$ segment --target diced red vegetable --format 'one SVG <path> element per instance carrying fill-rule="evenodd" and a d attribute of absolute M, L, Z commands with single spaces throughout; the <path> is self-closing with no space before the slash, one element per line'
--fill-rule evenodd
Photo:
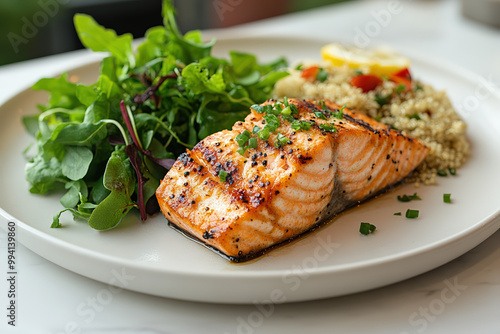
<path fill-rule="evenodd" d="M 362 75 L 354 76 L 351 80 L 350 82 L 352 86 L 359 88 L 361 88 L 364 93 L 374 90 L 375 88 L 383 83 L 383 80 L 379 77 L 375 75 L 367 74 L 369 75 Z"/>
<path fill-rule="evenodd" d="M 406 78 L 410 80 L 412 80 L 411 75 L 408 69 L 409 68 L 405 68 L 393 74 L 393 76 Z"/>
<path fill-rule="evenodd" d="M 307 80 L 314 81 L 316 78 L 319 68 L 318 66 L 312 66 L 307 68 L 302 71 L 301 77 Z"/>

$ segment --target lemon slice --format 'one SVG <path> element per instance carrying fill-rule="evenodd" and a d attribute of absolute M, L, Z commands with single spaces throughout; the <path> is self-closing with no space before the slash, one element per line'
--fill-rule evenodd
<path fill-rule="evenodd" d="M 370 50 L 351 47 L 347 47 L 337 43 L 332 43 L 322 47 L 321 52 L 322 58 L 335 66 L 342 66 L 346 64 L 351 68 L 367 69 L 370 73 L 381 76 L 384 75 L 390 76 L 398 71 L 409 67 L 410 63 L 409 59 L 393 52 L 388 49 L 379 48 Z"/>

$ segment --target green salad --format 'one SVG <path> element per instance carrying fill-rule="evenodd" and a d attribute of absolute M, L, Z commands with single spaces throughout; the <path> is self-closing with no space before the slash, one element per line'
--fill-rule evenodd
<path fill-rule="evenodd" d="M 148 30 L 142 42 L 134 49 L 130 33 L 119 36 L 113 31 L 102 27 L 89 15 L 77 14 L 74 18 L 75 28 L 83 45 L 93 51 L 109 53 L 101 62 L 98 80 L 89 86 L 70 82 L 66 73 L 57 78 L 43 78 L 31 88 L 50 92 L 48 104 L 39 107 L 39 114 L 22 118 L 25 127 L 36 139 L 36 154 L 30 158 L 25 170 L 31 193 L 41 194 L 65 189 L 60 201 L 64 208 L 54 216 L 51 228 L 61 227 L 60 215 L 67 210 L 76 218 L 88 221 L 89 226 L 98 230 L 107 230 L 117 226 L 123 217 L 133 208 L 138 209 L 142 220 L 146 220 L 148 215 L 160 211 L 155 194 L 160 181 L 179 155 L 210 134 L 228 128 L 248 114 L 250 106 L 268 100 L 276 82 L 288 74 L 284 69 L 288 65 L 283 57 L 267 64 L 260 64 L 255 55 L 234 51 L 230 52 L 227 59 L 212 57 L 211 51 L 215 41 L 205 44 L 199 31 L 191 31 L 182 35 L 177 26 L 172 1 L 164 0 L 163 7 L 164 26 L 154 27 Z"/>

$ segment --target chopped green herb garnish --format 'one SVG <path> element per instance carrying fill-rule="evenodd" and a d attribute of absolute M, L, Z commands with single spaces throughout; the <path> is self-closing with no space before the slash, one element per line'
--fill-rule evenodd
<path fill-rule="evenodd" d="M 244 147 L 251 136 L 251 133 L 247 130 L 246 130 L 241 133 L 242 134 L 237 135 L 235 139 L 239 146 L 240 147 Z"/>
<path fill-rule="evenodd" d="M 423 88 L 420 84 L 416 83 L 414 87 L 415 92 L 416 91 L 421 90 L 423 90 Z"/>
<path fill-rule="evenodd" d="M 282 115 L 291 115 L 292 113 L 292 108 L 291 110 L 290 106 L 285 107 L 282 111 L 281 110 Z"/>
<path fill-rule="evenodd" d="M 248 142 L 248 148 L 252 148 L 253 149 L 257 148 L 257 138 L 255 137 L 251 137 Z"/>
<path fill-rule="evenodd" d="M 298 64 L 295 68 L 295 70 L 302 70 L 303 66 L 303 64 Z"/>
<path fill-rule="evenodd" d="M 405 194 L 401 196 L 398 195 L 397 197 L 398 201 L 405 202 L 409 202 L 413 200 L 421 200 L 421 199 L 417 194 L 417 193 L 412 194 L 414 195 L 407 195 Z"/>
<path fill-rule="evenodd" d="M 254 134 L 257 133 L 261 130 L 259 126 L 257 125 L 255 125 L 252 130 L 253 135 Z"/>
<path fill-rule="evenodd" d="M 311 128 L 311 123 L 310 123 L 306 121 L 298 120 L 294 120 L 291 125 L 291 128 L 296 131 L 303 130 L 307 131 L 308 130 Z"/>
<path fill-rule="evenodd" d="M 266 122 L 266 126 L 264 127 L 268 127 L 271 132 L 276 130 L 280 125 L 280 121 L 279 120 L 276 116 L 272 114 L 270 114 L 263 116 L 263 117 Z"/>
<path fill-rule="evenodd" d="M 454 176 L 456 175 L 456 168 L 450 168 L 448 169 L 450 174 Z"/>
<path fill-rule="evenodd" d="M 375 96 L 375 100 L 379 105 L 381 107 L 389 103 L 391 96 L 391 94 L 388 94 L 384 96 L 379 94 L 376 94 Z"/>
<path fill-rule="evenodd" d="M 319 124 L 318 126 L 320 129 L 324 131 L 336 133 L 337 131 L 337 130 L 334 124 L 328 123 L 324 124 Z"/>
<path fill-rule="evenodd" d="M 279 132 L 276 138 L 275 146 L 276 148 L 280 148 L 284 146 L 289 140 L 289 138 L 285 136 L 280 133 Z"/>
<path fill-rule="evenodd" d="M 289 106 L 288 99 L 286 96 L 283 98 L 283 103 L 285 107 L 288 107 Z"/>
<path fill-rule="evenodd" d="M 410 118 L 408 119 L 412 119 L 421 120 L 420 115 L 419 117 L 418 113 L 415 113 L 406 117 Z"/>
<path fill-rule="evenodd" d="M 331 113 L 333 114 L 331 115 L 335 118 L 342 120 L 343 118 L 343 111 L 346 106 L 345 104 L 339 111 Z"/>
<path fill-rule="evenodd" d="M 299 111 L 298 107 L 294 104 L 290 104 L 289 106 L 292 110 L 292 114 L 298 114 L 299 112 Z"/>
<path fill-rule="evenodd" d="M 251 106 L 251 110 L 252 109 L 259 113 L 264 113 L 264 106 L 258 105 L 259 104 L 255 104 Z"/>
<path fill-rule="evenodd" d="M 396 216 L 400 216 L 403 214 L 401 212 L 397 212 L 393 214 Z"/>
<path fill-rule="evenodd" d="M 325 120 L 327 119 L 325 115 L 321 112 L 320 111 L 316 111 L 315 113 L 314 111 L 315 116 L 321 119 Z"/>
<path fill-rule="evenodd" d="M 407 87 L 403 84 L 399 84 L 395 91 L 396 91 L 397 94 L 399 94 L 405 90 L 406 88 Z"/>
<path fill-rule="evenodd" d="M 355 69 L 354 72 L 356 76 L 363 75 L 363 71 L 362 71 L 359 69 Z"/>
<path fill-rule="evenodd" d="M 382 75 L 381 77 L 384 81 L 388 81 L 390 79 L 389 76 L 385 75 Z"/>
<path fill-rule="evenodd" d="M 223 170 L 220 170 L 218 174 L 219 178 L 221 182 L 226 182 L 227 175 L 228 175 L 227 171 Z"/>
<path fill-rule="evenodd" d="M 443 202 L 446 203 L 451 203 L 451 194 L 443 194 Z"/>
<path fill-rule="evenodd" d="M 242 147 L 244 148 L 240 148 L 236 150 L 238 154 L 239 153 L 240 155 L 244 155 L 248 147 Z"/>
<path fill-rule="evenodd" d="M 419 214 L 419 210 L 414 210 L 408 209 L 406 212 L 406 218 L 412 218 L 410 219 L 417 218 L 418 218 Z"/>
<path fill-rule="evenodd" d="M 376 226 L 372 224 L 364 222 L 363 221 L 360 225 L 359 232 L 364 235 L 367 235 L 374 232 L 376 230 Z"/>
<path fill-rule="evenodd" d="M 268 139 L 270 135 L 270 131 L 268 127 L 265 127 L 259 131 L 257 135 L 258 135 L 259 139 L 263 140 L 267 140 Z"/>
<path fill-rule="evenodd" d="M 328 77 L 328 73 L 322 68 L 320 68 L 316 76 L 316 80 L 317 80 L 321 82 L 325 82 Z"/>
<path fill-rule="evenodd" d="M 444 177 L 446 177 L 448 175 L 445 169 L 437 169 L 437 175 Z"/>

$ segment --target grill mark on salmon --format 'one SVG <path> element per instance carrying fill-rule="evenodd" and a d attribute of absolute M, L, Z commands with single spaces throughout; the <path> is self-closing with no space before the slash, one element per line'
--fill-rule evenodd
<path fill-rule="evenodd" d="M 265 250 L 299 236 L 316 227 L 347 208 L 368 199 L 401 180 L 420 164 L 430 150 L 420 142 L 394 131 L 366 116 L 345 108 L 343 120 L 332 118 L 325 120 L 313 114 L 319 111 L 326 116 L 339 110 L 339 106 L 327 100 L 321 106 L 314 101 L 289 99 L 289 103 L 296 105 L 299 112 L 293 118 L 313 123 L 309 131 L 294 131 L 288 121 L 281 120 L 281 125 L 266 141 L 258 140 L 257 148 L 247 150 L 244 156 L 236 152 L 239 147 L 235 140 L 236 136 L 246 130 L 251 131 L 256 124 L 262 129 L 265 125 L 263 115 L 252 110 L 243 122 L 237 122 L 231 130 L 225 130 L 209 136 L 195 146 L 192 150 L 182 154 L 162 181 L 156 193 L 162 211 L 169 221 L 187 234 L 236 262 L 244 261 L 257 256 Z M 291 139 L 284 147 L 278 148 L 274 146 L 278 132 Z M 325 123 L 334 123 L 338 133 L 327 133 L 318 126 Z M 223 170 L 227 173 L 224 183 L 220 180 L 219 173 Z M 274 104 L 272 99 L 262 105 Z"/>

